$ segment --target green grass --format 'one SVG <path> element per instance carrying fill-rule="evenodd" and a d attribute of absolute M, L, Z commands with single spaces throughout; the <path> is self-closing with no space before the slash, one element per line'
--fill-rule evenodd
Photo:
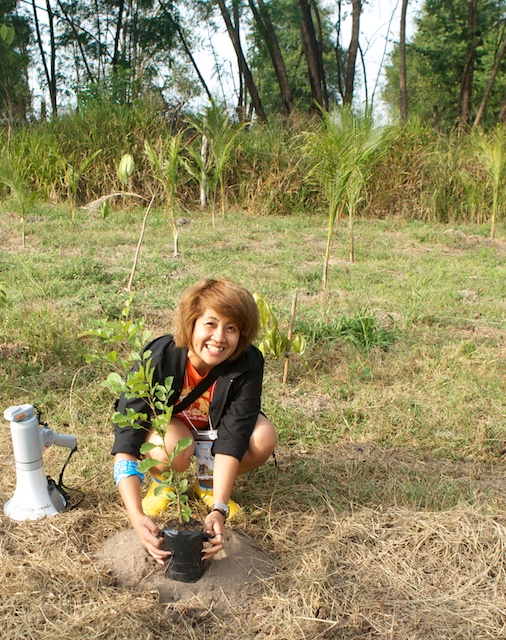
<path fill-rule="evenodd" d="M 505 243 L 488 240 L 481 227 L 460 229 L 402 221 L 357 221 L 357 263 L 346 262 L 346 228 L 339 227 L 335 236 L 327 291 L 321 291 L 321 271 L 326 230 L 324 217 L 252 217 L 231 213 L 213 229 L 207 214 L 190 215 L 180 234 L 181 258 L 171 256 L 170 231 L 156 210 L 149 220 L 134 282 L 133 313 L 145 316 L 154 335 L 170 330 L 171 314 L 183 289 L 203 276 L 221 276 L 235 279 L 267 299 L 280 319 L 288 321 L 293 292 L 299 294 L 295 329 L 307 336 L 310 345 L 304 356 L 292 360 L 288 387 L 280 385 L 282 363 L 268 360 L 264 404 L 278 422 L 282 441 L 318 444 L 348 440 L 372 440 L 387 446 L 418 446 L 452 457 L 463 455 L 498 456 L 502 451 L 502 438 L 506 429 L 503 394 L 504 374 L 500 357 L 506 326 L 504 309 Z M 53 411 L 66 402 L 69 382 L 84 362 L 84 353 L 91 345 L 76 336 L 96 318 L 118 316 L 127 298 L 126 288 L 140 228 L 143 209 L 116 212 L 107 218 L 81 213 L 74 224 L 64 210 L 47 209 L 44 216 L 27 225 L 27 248 L 23 251 L 17 242 L 15 217 L 1 216 L 2 236 L 7 239 L 0 261 L 0 278 L 7 302 L 1 309 L 0 343 L 17 346 L 18 352 L 2 363 L 8 378 L 0 393 L 4 406 L 20 402 L 49 403 Z M 324 397 L 324 408 L 313 415 L 312 404 Z M 60 372 L 55 386 L 53 370 Z M 77 379 L 76 390 L 85 382 Z"/>
<path fill-rule="evenodd" d="M 288 384 L 282 384 L 284 362 L 267 357 L 263 407 L 279 431 L 278 466 L 270 462 L 237 481 L 236 494 L 246 514 L 238 526 L 276 559 L 276 577 L 265 586 L 272 592 L 258 607 L 267 612 L 260 622 L 249 619 L 238 637 L 236 621 L 196 619 L 191 630 L 192 638 L 242 639 L 276 637 L 293 640 L 319 637 L 339 619 L 343 625 L 336 638 L 393 637 L 389 608 L 374 614 L 378 631 L 362 630 L 361 614 L 378 601 L 377 580 L 386 580 L 383 596 L 397 602 L 397 638 L 497 637 L 500 622 L 495 617 L 495 600 L 480 610 L 491 630 L 487 637 L 469 621 L 469 634 L 458 634 L 477 595 L 465 596 L 453 621 L 436 604 L 448 594 L 446 583 L 434 592 L 432 565 L 436 556 L 452 585 L 453 533 L 484 546 L 478 589 L 493 595 L 497 589 L 489 565 L 487 531 L 502 531 L 506 503 L 502 468 L 506 451 L 505 349 L 506 325 L 506 229 L 500 224 L 495 241 L 488 238 L 488 226 L 448 226 L 393 219 L 356 221 L 356 264 L 347 262 L 347 228 L 341 224 L 335 231 L 326 291 L 320 288 L 327 228 L 325 216 L 252 216 L 232 211 L 213 228 L 209 214 L 189 213 L 180 234 L 181 257 L 172 258 L 172 233 L 157 210 L 150 215 L 134 281 L 133 318 L 142 316 L 155 336 L 170 331 L 173 311 L 184 288 L 206 275 L 233 278 L 264 297 L 286 332 L 294 293 L 298 293 L 295 329 L 307 337 L 308 347 L 303 356 L 290 359 Z M 176 618 L 148 592 L 143 600 L 98 574 L 89 560 L 104 538 L 128 524 L 112 480 L 111 456 L 113 399 L 100 383 L 108 373 L 103 365 L 86 363 L 85 355 L 99 347 L 97 339 L 77 337 L 97 320 L 118 318 L 129 297 L 126 289 L 142 222 L 143 208 L 115 211 L 105 218 L 80 211 L 74 224 L 66 208 L 46 208 L 35 218 L 26 220 L 26 248 L 21 248 L 18 218 L 4 210 L 0 214 L 0 290 L 5 293 L 0 308 L 0 406 L 28 403 L 37 405 L 53 430 L 77 435 L 78 449 L 67 468 L 64 482 L 85 492 L 85 503 L 73 514 L 63 514 L 53 531 L 65 531 L 89 565 L 71 604 L 77 618 L 89 612 L 84 635 L 98 624 L 103 606 L 119 611 L 132 604 L 132 620 L 161 620 L 153 638 L 184 635 L 189 611 Z M 27 624 L 43 610 L 32 594 L 51 592 L 58 610 L 47 640 L 56 639 L 68 615 L 63 596 L 76 576 L 74 558 L 58 540 L 39 550 L 38 538 L 23 590 Z M 9 595 L 11 575 L 25 567 L 26 535 L 38 536 L 38 528 L 4 521 L 6 553 L 2 598 Z M 9 428 L 0 429 L 2 474 L 0 499 L 11 497 L 15 482 Z M 45 454 L 45 471 L 56 478 L 68 452 L 52 446 Z M 429 600 L 434 603 L 427 623 L 433 631 L 417 636 L 418 615 Z M 415 603 L 406 600 L 404 584 L 423 584 L 424 575 L 430 584 Z M 60 568 L 47 587 L 39 575 L 44 557 Z M 101 637 L 127 638 L 110 615 Z M 414 579 L 403 568 L 421 565 Z M 406 564 L 394 571 L 401 553 L 406 553 Z M 90 599 L 100 604 L 90 611 Z M 476 555 L 468 563 L 475 570 Z M 426 537 L 436 527 L 437 537 Z"/>

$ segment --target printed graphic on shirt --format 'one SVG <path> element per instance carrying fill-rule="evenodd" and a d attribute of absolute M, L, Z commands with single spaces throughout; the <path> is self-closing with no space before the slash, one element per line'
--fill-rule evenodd
<path fill-rule="evenodd" d="M 216 382 L 179 415 L 177 417 L 181 419 L 191 428 L 199 430 L 207 428 L 209 423 L 209 406 L 213 396 Z M 191 364 L 189 360 L 187 360 L 185 372 L 183 388 L 180 395 L 179 402 L 183 400 L 200 382 L 205 376 L 200 376 Z"/>

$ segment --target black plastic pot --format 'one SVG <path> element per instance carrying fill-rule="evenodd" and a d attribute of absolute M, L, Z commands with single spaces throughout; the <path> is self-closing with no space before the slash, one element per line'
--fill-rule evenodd
<path fill-rule="evenodd" d="M 206 568 L 206 562 L 202 560 L 203 542 L 208 540 L 209 536 L 201 530 L 183 529 L 178 529 L 171 527 L 166 527 L 159 533 L 163 538 L 163 549 L 172 552 L 172 556 L 168 560 L 165 576 L 171 579 L 183 582 L 195 582 L 201 578 Z"/>

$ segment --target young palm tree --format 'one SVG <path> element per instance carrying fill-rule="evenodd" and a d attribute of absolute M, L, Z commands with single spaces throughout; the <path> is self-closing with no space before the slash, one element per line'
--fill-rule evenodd
<path fill-rule="evenodd" d="M 86 158 L 78 165 L 73 158 L 70 160 L 60 156 L 60 160 L 65 168 L 64 179 L 67 189 L 68 198 L 70 203 L 72 221 L 75 221 L 77 205 L 77 191 L 82 177 L 98 154 L 100 154 L 102 150 L 101 149 L 96 151 L 90 156 Z"/>
<path fill-rule="evenodd" d="M 350 108 L 345 107 L 332 114 L 322 112 L 322 125 L 317 131 L 305 134 L 305 148 L 309 155 L 312 166 L 310 174 L 322 188 L 328 202 L 329 210 L 327 240 L 322 281 L 324 289 L 326 285 L 332 235 L 336 221 L 343 210 L 347 209 L 349 220 L 349 254 L 351 263 L 355 260 L 353 224 L 358 205 L 361 200 L 374 163 L 386 147 L 386 138 L 385 131 L 374 127 L 371 113 L 367 112 L 361 116 L 353 114 Z"/>
<path fill-rule="evenodd" d="M 227 175 L 234 149 L 238 146 L 237 137 L 246 124 L 235 125 L 230 119 L 224 108 L 218 106 L 213 102 L 211 106 L 206 108 L 202 114 L 196 117 L 190 117 L 189 122 L 208 142 L 208 158 L 203 158 L 201 153 L 189 147 L 190 154 L 197 168 L 196 170 L 188 163 L 187 168 L 191 175 L 201 183 L 206 182 L 212 214 L 213 228 L 215 224 L 215 210 L 219 187 L 222 215 L 225 216 Z"/>
<path fill-rule="evenodd" d="M 21 218 L 21 226 L 22 246 L 26 247 L 25 226 L 26 216 L 33 204 L 35 199 L 35 195 L 28 179 L 29 167 L 25 167 L 20 156 L 15 157 L 9 149 L 5 149 L 4 153 L 0 159 L 0 183 L 6 186 L 10 193 L 10 197 Z"/>
<path fill-rule="evenodd" d="M 486 136 L 482 134 L 476 134 L 476 158 L 487 172 L 492 189 L 492 203 L 491 228 L 490 237 L 494 239 L 495 233 L 495 224 L 502 198 L 501 187 L 506 174 L 506 136 L 503 124 L 500 124 L 491 132 Z"/>
<path fill-rule="evenodd" d="M 173 256 L 177 257 L 179 254 L 178 239 L 179 235 L 179 230 L 176 223 L 176 215 L 181 206 L 177 191 L 181 176 L 181 167 L 182 163 L 181 159 L 182 133 L 179 133 L 170 137 L 166 145 L 164 150 L 156 151 L 146 140 L 145 145 L 145 153 L 154 171 L 154 177 L 161 185 L 164 191 L 166 206 L 169 216 L 169 221 L 173 236 L 174 247 Z"/>

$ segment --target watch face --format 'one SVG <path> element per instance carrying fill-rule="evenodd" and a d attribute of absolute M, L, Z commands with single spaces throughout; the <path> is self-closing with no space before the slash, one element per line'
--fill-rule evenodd
<path fill-rule="evenodd" d="M 224 513 L 226 518 L 229 514 L 229 506 L 223 503 L 216 503 L 213 505 L 213 509 L 216 509 Z"/>

